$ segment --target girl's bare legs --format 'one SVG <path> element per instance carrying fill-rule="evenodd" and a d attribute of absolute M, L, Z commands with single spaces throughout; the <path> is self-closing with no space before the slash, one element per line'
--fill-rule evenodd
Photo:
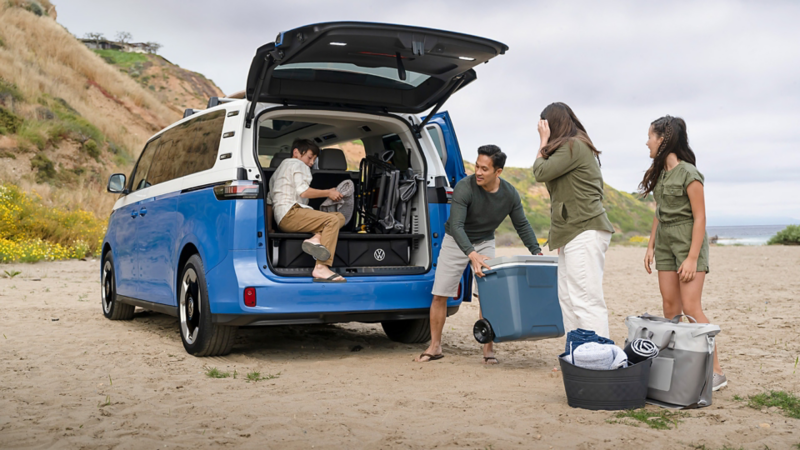
<path fill-rule="evenodd" d="M 706 272 L 697 272 L 693 280 L 685 283 L 680 281 L 677 272 L 673 271 L 658 271 L 659 287 L 662 295 L 663 303 L 664 317 L 670 319 L 679 314 L 685 314 L 693 317 L 700 323 L 711 323 L 702 311 L 701 302 L 702 291 Z M 719 364 L 717 347 L 715 345 L 714 360 L 714 372 L 719 374 L 723 373 Z"/>

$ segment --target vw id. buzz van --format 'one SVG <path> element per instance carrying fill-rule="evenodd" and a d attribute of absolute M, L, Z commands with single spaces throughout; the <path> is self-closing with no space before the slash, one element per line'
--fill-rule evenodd
<path fill-rule="evenodd" d="M 111 320 L 132 320 L 135 306 L 179 317 L 181 339 L 187 352 L 199 356 L 222 355 L 231 352 L 237 327 L 348 322 L 380 322 L 390 340 L 416 344 L 429 340 L 429 309 L 436 264 L 448 214 L 451 189 L 466 173 L 449 114 L 438 111 L 449 96 L 477 79 L 474 67 L 508 51 L 508 46 L 493 40 L 441 30 L 386 24 L 342 22 L 311 25 L 280 33 L 274 42 L 258 48 L 250 66 L 245 92 L 237 98 L 211 98 L 206 110 L 186 110 L 184 118 L 153 136 L 144 147 L 130 176 L 115 174 L 109 179 L 108 192 L 121 194 L 113 209 L 102 248 L 101 287 L 103 314 Z M 265 213 L 270 179 L 281 161 L 291 155 L 291 143 L 298 138 L 314 140 L 322 150 L 313 171 L 312 188 L 327 189 L 351 179 L 355 188 L 355 213 L 341 230 L 332 269 L 346 277 L 347 283 L 312 283 L 313 259 L 301 251 L 301 244 L 310 234 L 282 232 Z M 457 297 L 448 300 L 448 314 L 454 314 L 462 302 L 471 298 L 471 274 L 466 270 Z M 309 203 L 317 209 L 322 198 Z M 430 109 L 426 118 L 417 116 Z"/>

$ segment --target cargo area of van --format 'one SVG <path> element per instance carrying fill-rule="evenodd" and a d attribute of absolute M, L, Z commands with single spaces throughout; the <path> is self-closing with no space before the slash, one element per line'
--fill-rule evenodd
<path fill-rule="evenodd" d="M 425 177 L 426 161 L 409 123 L 396 116 L 339 111 L 283 109 L 264 111 L 257 119 L 255 150 L 263 181 L 265 203 L 269 193 L 270 179 L 282 161 L 292 157 L 292 143 L 297 139 L 309 139 L 319 146 L 320 154 L 312 170 L 312 189 L 336 188 L 342 181 L 350 180 L 354 186 L 352 215 L 340 231 L 332 269 L 346 277 L 364 275 L 396 275 L 425 273 L 431 268 L 431 254 Z M 309 276 L 314 265 L 313 258 L 301 250 L 301 243 L 312 234 L 284 232 L 268 213 L 265 218 L 267 233 L 267 256 L 272 272 L 282 276 Z M 319 211 L 324 199 L 311 199 L 308 205 Z"/>

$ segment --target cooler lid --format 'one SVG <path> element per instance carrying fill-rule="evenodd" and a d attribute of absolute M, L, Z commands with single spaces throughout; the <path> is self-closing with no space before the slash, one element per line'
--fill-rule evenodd
<path fill-rule="evenodd" d="M 558 256 L 521 255 L 517 255 L 515 256 L 504 256 L 492 259 L 486 261 L 486 264 L 490 266 L 493 269 L 504 266 L 517 265 L 552 265 L 558 263 Z"/>

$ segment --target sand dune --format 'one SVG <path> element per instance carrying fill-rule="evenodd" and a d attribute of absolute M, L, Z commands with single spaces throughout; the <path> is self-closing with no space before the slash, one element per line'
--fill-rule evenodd
<path fill-rule="evenodd" d="M 422 365 L 411 361 L 424 347 L 391 343 L 375 325 L 279 327 L 241 330 L 231 356 L 201 359 L 186 355 L 179 340 L 177 319 L 141 310 L 131 322 L 110 322 L 102 316 L 99 301 L 99 261 L 4 265 L 0 269 L 22 271 L 17 277 L 0 281 L 0 448 L 193 448 L 204 447 L 279 448 L 651 448 L 721 448 L 788 448 L 800 442 L 799 420 L 788 418 L 775 411 L 758 412 L 733 399 L 773 389 L 800 392 L 793 362 L 800 352 L 800 269 L 800 247 L 716 247 L 711 249 L 712 266 L 704 299 L 708 315 L 724 329 L 718 340 L 722 364 L 730 380 L 729 387 L 715 395 L 712 407 L 688 412 L 676 429 L 661 431 L 626 423 L 609 423 L 614 413 L 577 410 L 567 406 L 560 374 L 552 371 L 564 340 L 498 344 L 499 366 L 484 367 L 470 329 L 478 314 L 476 304 L 466 304 L 445 326 L 445 359 Z M 607 256 L 606 297 L 610 308 L 612 339 L 624 340 L 624 318 L 627 314 L 661 311 L 656 276 L 647 276 L 641 267 L 643 249 L 614 247 Z M 238 374 L 236 378 L 212 379 L 204 375 L 208 366 Z M 247 383 L 245 374 L 255 370 L 274 379 Z"/>

